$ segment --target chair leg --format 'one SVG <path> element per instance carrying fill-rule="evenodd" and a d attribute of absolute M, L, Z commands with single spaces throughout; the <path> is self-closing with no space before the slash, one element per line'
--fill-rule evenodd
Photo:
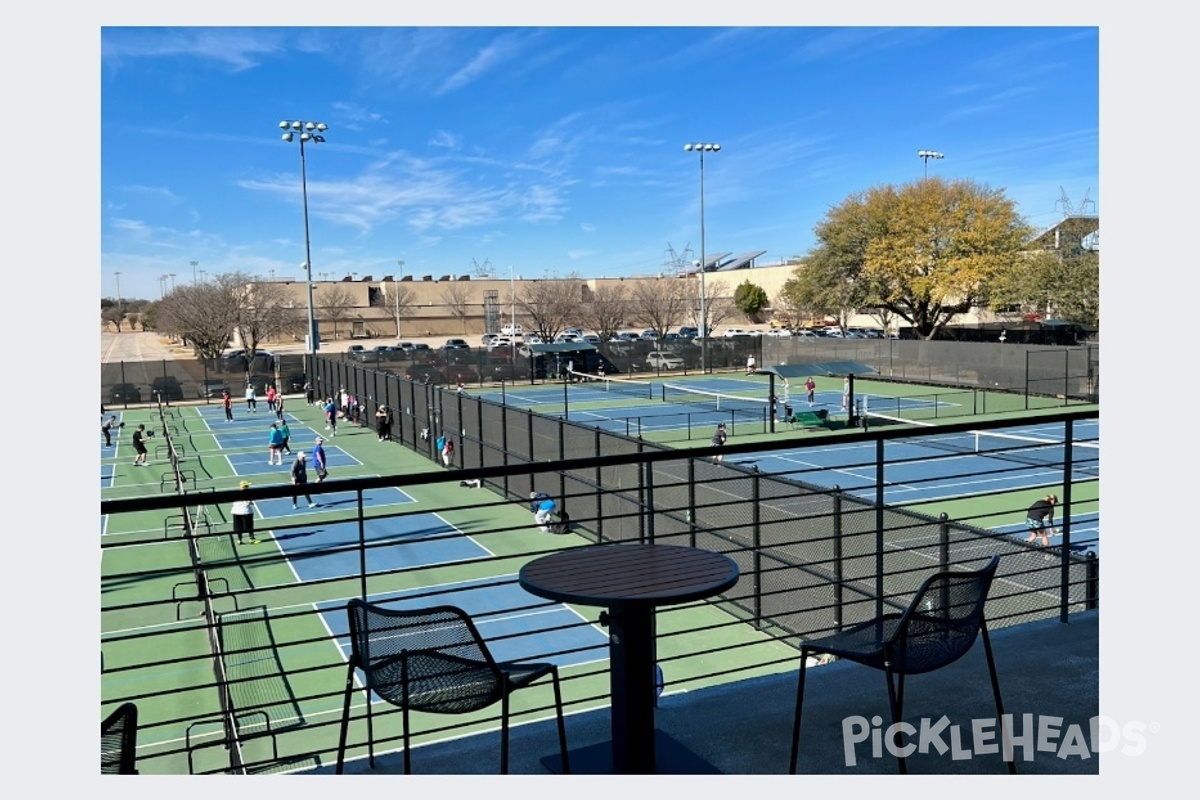
<path fill-rule="evenodd" d="M 501 774 L 508 774 L 509 724 L 509 692 L 506 687 L 501 699 L 502 711 L 501 742 Z"/>
<path fill-rule="evenodd" d="M 403 729 L 402 734 L 403 738 L 404 760 L 404 774 L 411 774 L 411 751 L 409 715 L 408 705 L 406 703 L 402 708 L 402 725 Z"/>
<path fill-rule="evenodd" d="M 352 662 L 349 666 L 345 687 L 343 713 L 340 732 L 336 768 L 335 774 L 343 774 L 344 768 L 344 758 L 347 739 L 352 691 L 353 693 L 353 679 L 355 666 Z"/>
<path fill-rule="evenodd" d="M 559 676 L 557 666 L 555 666 L 552 672 L 553 686 L 557 716 L 557 725 L 563 769 L 563 775 L 570 775 L 570 769 L 565 727 L 564 712 Z"/>
<path fill-rule="evenodd" d="M 1003 727 L 1004 714 L 999 683 L 985 621 L 981 625 L 981 631 L 997 712 L 997 721 L 1001 729 L 1001 750 L 1002 758 L 1006 751 L 1011 754 L 1011 742 Z M 1016 774 L 1015 757 L 1005 758 L 1009 774 Z"/>
<path fill-rule="evenodd" d="M 792 742 L 789 766 L 789 774 L 796 774 L 797 766 L 801 718 L 806 671 L 806 664 L 808 651 L 802 647 L 801 652 L 796 705 L 793 728 Z"/>
<path fill-rule="evenodd" d="M 889 698 L 889 704 L 891 708 L 893 726 L 897 726 L 902 718 L 902 703 L 904 684 L 904 675 L 895 675 L 889 666 L 885 672 Z M 901 755 L 897 756 L 900 774 L 907 774 L 906 759 Z M 892 744 L 899 749 L 899 743 L 900 732 L 898 727 L 894 727 L 894 736 Z M 897 679 L 900 685 L 896 686 Z"/>

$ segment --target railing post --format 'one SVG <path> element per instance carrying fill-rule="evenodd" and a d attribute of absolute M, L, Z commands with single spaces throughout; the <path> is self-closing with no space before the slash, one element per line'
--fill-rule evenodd
<path fill-rule="evenodd" d="M 761 529 L 761 478 L 757 473 L 752 476 L 752 572 L 753 578 L 752 595 L 754 606 L 753 618 L 757 627 L 761 627 L 763 610 L 762 605 L 762 571 L 763 567 Z"/>
<path fill-rule="evenodd" d="M 939 544 L 939 570 L 946 570 L 949 566 L 949 518 L 947 513 L 943 512 L 939 514 L 938 532 Z"/>
<path fill-rule="evenodd" d="M 1099 600 L 1099 560 L 1094 552 L 1088 552 L 1085 556 L 1085 609 L 1092 610 L 1098 608 Z"/>
<path fill-rule="evenodd" d="M 835 629 L 840 630 L 843 625 L 844 595 L 843 586 L 844 586 L 842 506 L 843 496 L 840 486 L 835 485 L 832 497 L 833 501 L 833 542 L 834 562 L 833 566 L 834 614 Z"/>

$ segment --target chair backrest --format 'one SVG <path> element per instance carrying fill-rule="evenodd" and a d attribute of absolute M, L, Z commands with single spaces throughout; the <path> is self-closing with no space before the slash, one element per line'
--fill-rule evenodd
<path fill-rule="evenodd" d="M 364 672 L 368 688 L 393 705 L 437 713 L 461 713 L 485 707 L 501 698 L 504 688 L 504 677 L 469 616 L 456 606 L 442 606 L 409 610 L 388 609 L 353 598 L 347 605 L 354 664 Z"/>
<path fill-rule="evenodd" d="M 101 774 L 136 774 L 136 754 L 137 706 L 131 702 L 126 702 L 116 709 L 101 723 Z"/>
<path fill-rule="evenodd" d="M 888 647 L 894 672 L 904 674 L 918 674 L 938 669 L 959 659 L 970 650 L 985 622 L 984 607 L 1000 557 L 994 555 L 983 568 L 973 571 L 944 571 L 931 576 L 922 585 L 902 617 Z"/>

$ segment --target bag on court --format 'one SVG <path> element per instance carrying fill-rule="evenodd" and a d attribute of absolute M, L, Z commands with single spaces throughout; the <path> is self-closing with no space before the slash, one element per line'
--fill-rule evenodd
<path fill-rule="evenodd" d="M 549 524 L 549 532 L 555 534 L 565 534 L 569 532 L 569 516 L 565 510 L 557 512 L 557 520 Z"/>

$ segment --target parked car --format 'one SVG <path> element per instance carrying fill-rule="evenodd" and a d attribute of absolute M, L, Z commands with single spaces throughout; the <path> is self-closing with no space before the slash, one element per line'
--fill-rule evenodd
<path fill-rule="evenodd" d="M 480 375 L 472 366 L 463 364 L 454 364 L 443 367 L 441 370 L 445 380 L 449 383 L 458 383 L 471 384 L 480 382 Z"/>
<path fill-rule="evenodd" d="M 409 367 L 406 371 L 405 378 L 420 383 L 427 383 L 433 385 L 441 385 L 445 383 L 445 377 L 436 365 L 416 363 Z"/>
<path fill-rule="evenodd" d="M 497 337 L 489 343 L 488 347 L 489 353 L 500 349 L 504 349 L 511 348 L 513 344 L 513 340 L 507 337 Z"/>
<path fill-rule="evenodd" d="M 183 389 L 177 377 L 171 376 L 162 376 L 154 379 L 151 385 L 151 394 L 153 398 L 165 401 L 178 401 L 183 399 Z"/>
<path fill-rule="evenodd" d="M 227 382 L 222 379 L 205 379 L 200 382 L 198 392 L 200 398 L 205 399 L 221 397 L 222 393 L 229 388 Z"/>
<path fill-rule="evenodd" d="M 679 338 L 696 338 L 699 334 L 698 328 L 690 326 L 681 326 L 678 331 Z"/>
<path fill-rule="evenodd" d="M 662 369 L 675 370 L 684 368 L 684 361 L 680 356 L 665 352 L 656 350 L 651 352 L 647 355 L 646 362 L 647 368 L 653 370 Z"/>
<path fill-rule="evenodd" d="M 562 333 L 576 336 L 582 338 L 583 334 L 582 330 L 576 327 L 567 327 Z"/>
<path fill-rule="evenodd" d="M 470 345 L 463 339 L 459 338 L 452 338 L 446 340 L 442 346 L 442 350 L 470 349 Z"/>
<path fill-rule="evenodd" d="M 142 402 L 142 398 L 140 388 L 134 384 L 130 383 L 118 383 L 113 386 L 109 394 L 109 399 L 111 403 L 117 404 L 138 403 Z"/>
<path fill-rule="evenodd" d="M 482 335 L 480 340 L 481 346 L 487 347 L 498 335 L 494 333 L 486 333 Z"/>
<path fill-rule="evenodd" d="M 587 334 L 582 337 L 583 341 L 597 347 L 601 344 L 601 340 L 599 336 L 594 334 Z"/>
<path fill-rule="evenodd" d="M 352 358 L 356 358 L 360 354 L 364 353 L 366 350 L 365 346 L 360 344 L 349 345 L 346 351 L 347 355 Z"/>
<path fill-rule="evenodd" d="M 583 341 L 581 336 L 564 332 L 555 338 L 554 343 L 579 343 Z"/>
<path fill-rule="evenodd" d="M 785 328 L 774 328 L 768 331 L 767 331 L 765 335 L 771 337 L 792 337 L 792 332 Z"/>
<path fill-rule="evenodd" d="M 640 336 L 641 340 L 654 341 L 659 339 L 657 332 L 651 329 L 647 329 L 642 332 Z"/>
<path fill-rule="evenodd" d="M 746 329 L 738 327 L 730 327 L 725 330 L 723 334 L 725 338 L 732 338 L 738 336 L 747 336 L 752 335 L 750 331 Z"/>
<path fill-rule="evenodd" d="M 403 357 L 411 357 L 414 347 L 414 343 L 407 341 L 401 341 L 392 347 Z"/>
<path fill-rule="evenodd" d="M 257 350 L 252 364 L 248 363 L 245 349 L 238 349 L 229 352 L 221 358 L 221 368 L 226 371 L 244 372 L 257 370 L 266 371 L 274 369 L 276 358 L 275 354 L 268 350 Z"/>
<path fill-rule="evenodd" d="M 794 336 L 800 338 L 811 338 L 809 339 L 821 338 L 815 332 L 805 329 L 794 332 Z"/>

